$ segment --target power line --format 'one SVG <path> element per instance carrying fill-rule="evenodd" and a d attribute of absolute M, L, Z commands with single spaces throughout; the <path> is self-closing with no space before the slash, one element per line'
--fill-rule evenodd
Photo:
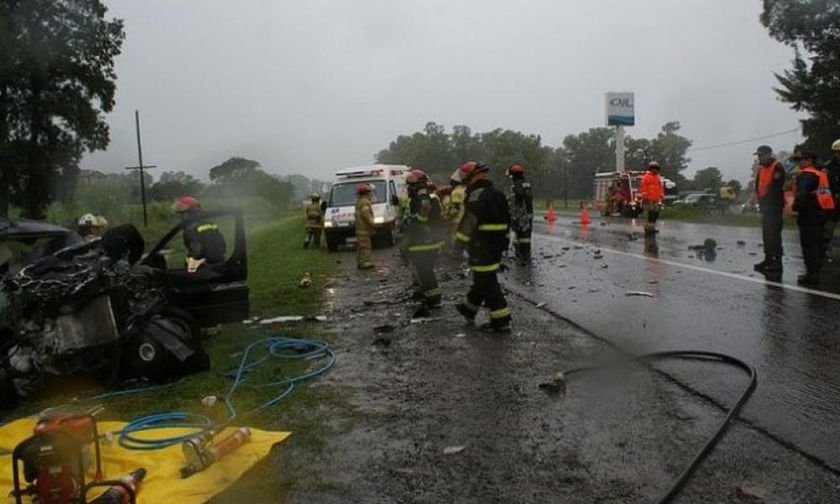
<path fill-rule="evenodd" d="M 751 143 L 760 140 L 777 137 L 801 131 L 799 127 L 792 129 L 780 132 L 761 136 L 749 139 L 733 142 L 712 145 L 700 147 L 692 147 L 687 150 L 692 151 L 707 150 Z"/>

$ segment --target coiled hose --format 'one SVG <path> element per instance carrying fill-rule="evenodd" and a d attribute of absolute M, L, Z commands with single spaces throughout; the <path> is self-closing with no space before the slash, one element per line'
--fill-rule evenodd
<path fill-rule="evenodd" d="M 291 394 L 297 384 L 325 373 L 335 364 L 336 358 L 328 343 L 318 340 L 278 337 L 268 337 L 249 344 L 245 349 L 233 377 L 233 381 L 223 400 L 229 416 L 223 423 L 215 423 L 209 416 L 185 412 L 169 412 L 147 415 L 128 422 L 121 430 L 112 433 L 118 436 L 118 443 L 125 448 L 135 450 L 155 450 L 178 444 L 199 434 L 212 430 L 218 432 L 237 418 L 245 418 L 280 402 Z M 272 360 L 282 360 L 289 361 L 323 359 L 322 363 L 314 369 L 295 376 L 255 384 L 249 383 L 249 387 L 264 389 L 279 388 L 279 392 L 270 399 L 240 416 L 234 405 L 234 398 L 236 393 L 246 381 L 246 374 Z M 175 383 L 161 386 L 105 393 L 86 399 L 91 401 L 111 398 L 136 393 L 156 391 L 174 386 Z M 154 437 L 138 434 L 150 431 L 171 428 L 182 429 L 187 432 L 181 435 L 165 437 Z"/>

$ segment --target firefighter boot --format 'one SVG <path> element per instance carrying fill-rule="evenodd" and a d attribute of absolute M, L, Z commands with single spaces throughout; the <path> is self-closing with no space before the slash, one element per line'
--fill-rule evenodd
<path fill-rule="evenodd" d="M 456 310 L 466 319 L 467 323 L 471 325 L 474 324 L 478 309 L 465 300 L 456 304 Z"/>

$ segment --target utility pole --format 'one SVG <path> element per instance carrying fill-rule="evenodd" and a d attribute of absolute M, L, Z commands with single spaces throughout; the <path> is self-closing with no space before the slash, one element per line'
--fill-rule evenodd
<path fill-rule="evenodd" d="M 620 173 L 625 173 L 625 156 L 624 127 L 621 125 L 617 125 L 616 128 L 615 144 L 616 148 L 616 170 Z"/>
<path fill-rule="evenodd" d="M 564 208 L 568 210 L 568 189 L 569 191 L 568 182 L 568 162 L 563 162 L 564 168 Z"/>
<path fill-rule="evenodd" d="M 157 167 L 154 165 L 144 166 L 143 162 L 141 140 L 140 128 L 139 111 L 135 110 L 135 120 L 138 155 L 138 166 L 126 167 L 126 170 L 139 171 L 140 180 L 144 227 L 148 227 L 147 208 L 146 202 L 145 185 L 144 170 Z"/>

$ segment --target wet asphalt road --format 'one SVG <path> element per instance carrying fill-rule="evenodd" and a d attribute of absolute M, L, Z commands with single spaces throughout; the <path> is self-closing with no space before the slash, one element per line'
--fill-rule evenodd
<path fill-rule="evenodd" d="M 751 267 L 762 258 L 760 229 L 663 222 L 657 240 L 644 242 L 640 220 L 596 218 L 585 228 L 570 216 L 561 216 L 555 224 L 536 223 L 532 266 L 512 266 L 505 276 L 507 287 L 535 302 L 547 302 L 547 308 L 632 353 L 677 349 L 708 350 L 732 354 L 756 366 L 760 384 L 742 415 L 750 423 L 803 454 L 840 472 L 840 313 L 840 283 L 837 262 L 826 271 L 819 292 L 795 286 L 796 276 L 804 271 L 796 230 L 785 231 L 785 272 L 778 283 L 769 283 Z M 741 372 L 715 363 L 678 364 L 661 367 L 705 395 L 730 406 L 747 381 Z M 718 246 L 713 257 L 690 250 L 689 246 L 703 243 L 706 238 L 715 238 Z M 643 291 L 653 296 L 627 296 L 629 291 Z"/>

